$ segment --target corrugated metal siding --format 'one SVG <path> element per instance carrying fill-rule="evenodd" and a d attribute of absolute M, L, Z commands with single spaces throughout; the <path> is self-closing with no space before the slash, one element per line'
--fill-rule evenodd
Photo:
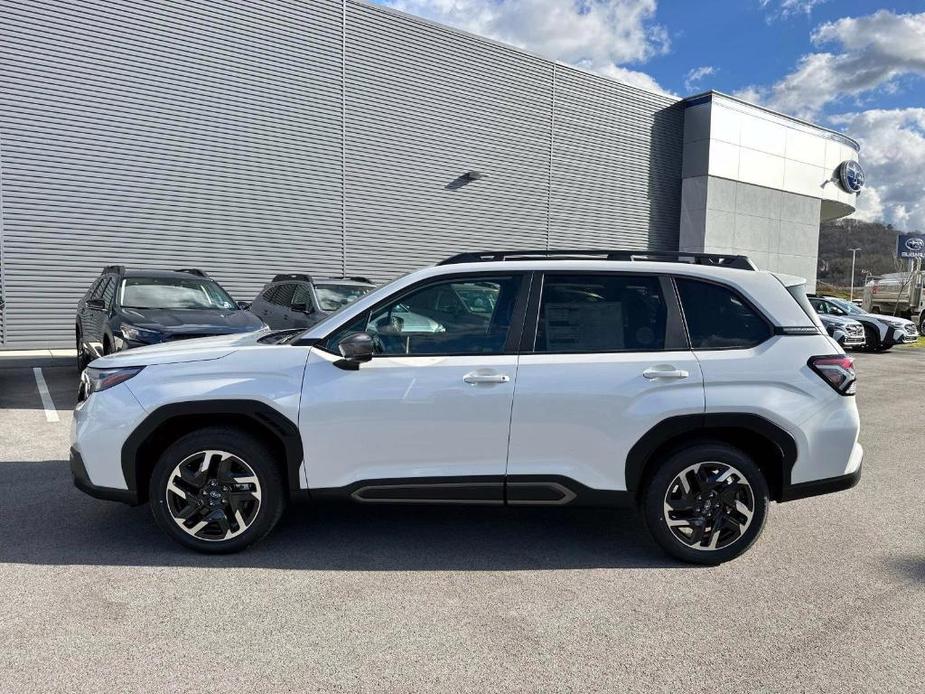
<path fill-rule="evenodd" d="M 0 135 L 3 148 L 3 220 L 7 345 L 43 342 L 69 345 L 73 339 L 74 304 L 103 265 L 116 262 L 140 268 L 201 266 L 238 296 L 250 299 L 273 272 L 305 268 L 332 273 L 341 270 L 341 48 L 342 6 L 340 0 L 288 1 L 223 0 L 168 2 L 136 0 L 64 2 L 7 0 L 1 7 Z"/>
<path fill-rule="evenodd" d="M 674 101 L 552 63 L 517 50 L 355 0 L 82 0 L 6 0 L 0 7 L 0 125 L 4 284 L 7 302 L 4 344 L 71 344 L 75 303 L 104 263 L 144 268 L 197 266 L 207 270 L 241 298 L 250 298 L 274 272 L 300 270 L 336 275 L 341 269 L 383 280 L 461 250 L 521 246 L 652 246 L 676 249 L 679 217 L 682 116 Z M 472 169 L 488 177 L 466 184 L 459 178 Z"/>
<path fill-rule="evenodd" d="M 551 245 L 561 247 L 617 247 L 677 250 L 680 218 L 683 111 L 674 99 L 653 94 L 563 66 L 557 66 L 550 230 Z"/>
<path fill-rule="evenodd" d="M 551 103 L 551 65 L 547 62 L 479 39 L 387 13 L 363 3 L 348 2 L 346 54 L 347 254 L 349 271 L 383 279 L 463 250 L 503 246 L 545 246 L 549 159 L 549 127 Z M 457 179 L 472 169 L 486 174 L 487 178 L 467 183 Z"/>

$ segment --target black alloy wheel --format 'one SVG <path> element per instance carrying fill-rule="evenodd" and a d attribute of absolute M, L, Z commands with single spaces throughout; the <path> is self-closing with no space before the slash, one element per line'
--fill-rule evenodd
<path fill-rule="evenodd" d="M 273 456 L 261 440 L 234 429 L 223 427 L 212 427 L 188 433 L 164 451 L 154 468 L 150 484 L 150 502 L 156 521 L 172 538 L 188 547 L 207 553 L 225 553 L 238 551 L 264 537 L 277 523 L 285 506 L 286 499 L 281 475 Z"/>
<path fill-rule="evenodd" d="M 700 443 L 677 451 L 656 469 L 644 491 L 642 502 L 646 523 L 655 540 L 671 555 L 686 562 L 715 565 L 739 556 L 753 544 L 763 529 L 769 503 L 769 491 L 763 474 L 756 464 L 740 450 L 721 442 Z"/>

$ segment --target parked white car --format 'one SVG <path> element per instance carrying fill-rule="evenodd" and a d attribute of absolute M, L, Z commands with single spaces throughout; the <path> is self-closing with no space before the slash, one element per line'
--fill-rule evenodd
<path fill-rule="evenodd" d="M 306 331 L 262 332 L 141 348 L 98 359 L 84 372 L 82 396 L 74 417 L 72 469 L 77 487 L 95 496 L 136 504 L 148 501 L 160 526 L 183 545 L 206 552 L 237 551 L 269 533 L 290 498 L 343 499 L 361 503 L 640 506 L 653 537 L 667 552 L 685 561 L 715 564 L 742 554 L 762 532 L 770 500 L 783 501 L 850 488 L 859 480 L 862 456 L 852 360 L 823 330 L 799 279 L 756 271 L 746 258 L 613 252 L 538 252 L 466 254 L 405 276 L 374 291 Z M 394 320 L 410 310 L 427 320 Z"/>

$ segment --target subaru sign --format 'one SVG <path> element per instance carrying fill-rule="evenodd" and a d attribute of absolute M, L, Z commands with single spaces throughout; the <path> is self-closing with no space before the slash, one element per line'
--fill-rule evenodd
<path fill-rule="evenodd" d="M 925 235 L 911 234 L 900 234 L 897 238 L 897 256 L 900 258 L 925 258 Z"/>
<path fill-rule="evenodd" d="M 839 165 L 838 172 L 838 176 L 842 186 L 848 193 L 859 193 L 865 184 L 865 174 L 860 164 L 854 160 L 846 160 Z"/>

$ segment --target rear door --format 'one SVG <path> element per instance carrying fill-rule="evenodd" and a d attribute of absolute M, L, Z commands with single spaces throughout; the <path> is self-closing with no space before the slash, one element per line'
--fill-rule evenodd
<path fill-rule="evenodd" d="M 700 414 L 704 411 L 703 381 L 699 364 L 688 346 L 675 293 L 670 278 L 655 275 L 616 273 L 548 272 L 534 282 L 519 363 L 512 416 L 507 476 L 509 503 L 565 503 L 586 490 L 626 490 L 624 467 L 629 449 L 652 427 L 672 415 Z"/>

